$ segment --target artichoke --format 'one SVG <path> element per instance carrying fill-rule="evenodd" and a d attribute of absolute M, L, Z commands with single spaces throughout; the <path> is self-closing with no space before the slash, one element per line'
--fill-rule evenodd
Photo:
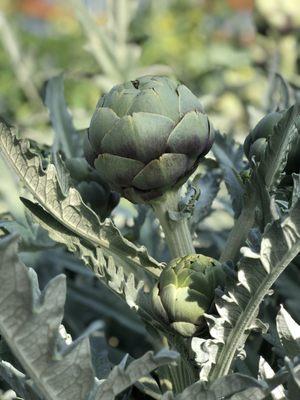
<path fill-rule="evenodd" d="M 211 307 L 217 286 L 223 285 L 225 278 L 225 274 L 220 263 L 212 258 L 199 254 L 196 254 L 174 259 L 162 272 L 157 283 L 151 293 L 151 299 L 153 308 L 158 318 L 170 326 L 177 332 L 186 337 L 194 335 L 203 324 L 203 314 Z"/>
<path fill-rule="evenodd" d="M 267 145 L 267 141 L 269 137 L 273 134 L 275 126 L 279 123 L 283 116 L 283 112 L 276 111 L 269 114 L 262 118 L 259 122 L 246 138 L 244 144 L 244 151 L 250 162 L 254 156 L 256 162 L 259 162 L 264 157 L 264 153 Z M 290 150 L 285 170 L 286 174 L 290 174 L 294 172 L 298 173 L 300 169 L 300 137 L 294 146 Z"/>
<path fill-rule="evenodd" d="M 196 168 L 200 160 L 211 148 L 214 137 L 213 130 L 207 117 L 203 112 L 202 107 L 199 101 L 186 86 L 177 83 L 167 77 L 145 76 L 129 82 L 113 87 L 111 91 L 100 99 L 91 121 L 85 146 L 85 155 L 87 160 L 110 186 L 132 202 L 145 202 L 159 197 L 171 188 L 184 182 Z"/>

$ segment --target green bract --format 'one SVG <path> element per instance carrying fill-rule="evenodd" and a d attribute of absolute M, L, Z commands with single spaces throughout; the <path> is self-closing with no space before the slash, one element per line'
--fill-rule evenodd
<path fill-rule="evenodd" d="M 256 162 L 258 162 L 263 158 L 268 138 L 273 134 L 275 126 L 277 125 L 283 116 L 283 112 L 272 112 L 261 119 L 259 122 L 247 137 L 244 143 L 244 150 L 247 157 L 250 162 L 254 157 Z M 287 164 L 285 170 L 286 173 L 290 174 L 294 172 L 298 173 L 300 169 L 300 138 L 297 142 L 291 149 L 288 158 Z"/>
<path fill-rule="evenodd" d="M 224 283 L 225 278 L 225 274 L 219 262 L 211 258 L 199 254 L 187 256 L 173 260 L 162 272 L 156 285 L 152 292 L 152 301 L 153 307 L 158 317 L 180 334 L 186 337 L 193 336 L 203 323 L 203 315 L 210 307 L 214 298 L 216 288 Z"/>
<path fill-rule="evenodd" d="M 95 112 L 92 118 L 85 147 L 85 154 L 88 161 L 112 187 L 133 202 L 147 201 L 159 197 L 170 188 L 177 184 L 181 184 L 195 169 L 199 161 L 211 148 L 214 136 L 213 131 L 207 117 L 203 112 L 200 102 L 187 87 L 165 77 L 155 77 L 145 76 L 115 87 L 100 99 Z"/>

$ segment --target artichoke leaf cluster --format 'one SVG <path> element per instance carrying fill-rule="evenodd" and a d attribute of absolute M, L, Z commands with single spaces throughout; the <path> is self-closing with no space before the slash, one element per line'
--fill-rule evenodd
<path fill-rule="evenodd" d="M 212 146 L 214 138 L 214 131 L 207 117 L 203 112 L 202 106 L 197 97 L 185 86 L 166 77 L 152 76 L 145 76 L 129 82 L 113 87 L 111 91 L 103 96 L 100 100 L 93 115 L 85 142 L 84 150 L 87 161 L 97 170 L 100 175 L 111 187 L 129 200 L 135 203 L 150 201 L 161 196 L 167 191 L 172 188 L 181 186 L 196 168 L 201 158 L 205 156 Z"/>
<path fill-rule="evenodd" d="M 214 259 L 200 254 L 195 254 L 179 258 L 173 260 L 162 272 L 157 283 L 152 291 L 151 296 L 152 305 L 157 318 L 170 327 L 176 332 L 185 337 L 193 336 L 204 324 L 203 314 L 211 308 L 215 295 L 215 289 L 219 286 L 223 286 L 225 281 L 225 273 L 220 263 Z"/>

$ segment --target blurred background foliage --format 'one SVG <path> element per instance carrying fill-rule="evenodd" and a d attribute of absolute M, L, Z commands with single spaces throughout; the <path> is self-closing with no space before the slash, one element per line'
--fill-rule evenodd
<path fill-rule="evenodd" d="M 174 76 L 193 90 L 201 99 L 215 127 L 241 143 L 260 117 L 274 106 L 273 91 L 276 73 L 282 74 L 292 87 L 298 88 L 300 84 L 299 68 L 300 2 L 295 0 L 57 0 L 0 0 L 0 115 L 18 128 L 20 135 L 37 141 L 47 147 L 53 143 L 54 135 L 47 108 L 43 102 L 47 81 L 63 72 L 66 102 L 73 118 L 74 126 L 81 138 L 88 125 L 99 96 L 115 84 L 147 74 L 158 74 Z M 62 272 L 68 276 L 68 296 L 64 324 L 75 338 L 95 320 L 100 319 L 105 322 L 103 329 L 109 345 L 110 358 L 114 363 L 125 351 L 137 357 L 152 346 L 141 323 L 128 307 L 118 300 L 79 262 L 64 250 L 56 246 L 30 220 L 19 200 L 22 189 L 4 163 L 0 159 L 0 206 L 2 228 L 19 231 L 23 237 L 22 256 L 27 264 L 37 270 L 43 286 L 55 275 Z M 162 260 L 166 259 L 166 249 L 151 210 L 122 201 L 113 214 L 115 222 L 130 240 L 147 245 L 151 254 Z M 215 212 L 199 225 L 197 233 L 200 244 L 198 251 L 217 256 L 232 222 L 229 199 L 222 188 L 213 206 Z M 294 318 L 299 321 L 299 309 L 297 305 L 298 287 L 293 283 L 298 269 L 297 261 L 278 283 L 278 295 Z M 209 166 L 203 181 L 219 190 L 219 172 Z M 278 301 L 267 300 L 264 313 L 271 322 Z M 238 153 L 236 164 L 241 165 L 241 150 L 234 151 L 229 141 L 227 155 L 233 159 Z"/>
<path fill-rule="evenodd" d="M 41 127 L 43 132 L 38 139 L 46 142 L 50 140 L 44 128 L 49 122 L 39 97 L 45 81 L 63 70 L 65 74 L 67 102 L 73 113 L 76 127 L 82 128 L 86 127 L 93 109 L 101 92 L 108 90 L 112 85 L 127 79 L 132 79 L 141 74 L 153 73 L 173 75 L 190 87 L 201 97 L 217 128 L 227 131 L 231 130 L 236 134 L 245 135 L 252 123 L 251 117 L 258 119 L 253 110 L 264 111 L 270 75 L 276 71 L 282 74 L 287 80 L 295 85 L 300 85 L 299 71 L 299 42 L 300 8 L 299 2 L 292 0 L 129 0 L 67 0 L 63 2 L 52 0 L 1 0 L 0 29 L 0 89 L 0 112 L 25 129 L 26 134 L 36 137 L 37 127 Z"/>

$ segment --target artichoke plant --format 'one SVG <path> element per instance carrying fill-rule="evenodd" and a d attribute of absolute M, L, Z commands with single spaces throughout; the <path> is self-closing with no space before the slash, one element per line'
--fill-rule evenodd
<path fill-rule="evenodd" d="M 194 254 L 187 256 L 175 259 L 163 270 L 156 285 L 151 293 L 152 304 L 158 318 L 177 332 L 186 337 L 194 335 L 203 324 L 203 315 L 211 307 L 217 287 L 224 284 L 225 274 L 220 263 L 212 258 L 199 254 Z"/>
<path fill-rule="evenodd" d="M 253 161 L 252 160 L 254 156 L 256 162 L 259 162 L 263 158 L 268 139 L 273 133 L 275 127 L 279 122 L 283 116 L 283 112 L 277 111 L 270 113 L 260 120 L 259 122 L 246 138 L 244 144 L 244 151 L 249 161 Z M 286 174 L 297 173 L 300 171 L 300 160 L 299 156 L 300 152 L 300 138 L 297 141 L 290 150 L 285 170 Z"/>
<path fill-rule="evenodd" d="M 149 201 L 159 197 L 171 188 L 178 187 L 187 179 L 197 166 L 200 160 L 211 148 L 214 137 L 214 133 L 208 118 L 203 112 L 201 104 L 194 94 L 185 86 L 165 77 L 151 76 L 145 76 L 135 80 L 113 87 L 111 91 L 100 99 L 91 121 L 85 145 L 85 156 L 88 161 L 110 185 L 115 190 L 134 203 Z"/>

